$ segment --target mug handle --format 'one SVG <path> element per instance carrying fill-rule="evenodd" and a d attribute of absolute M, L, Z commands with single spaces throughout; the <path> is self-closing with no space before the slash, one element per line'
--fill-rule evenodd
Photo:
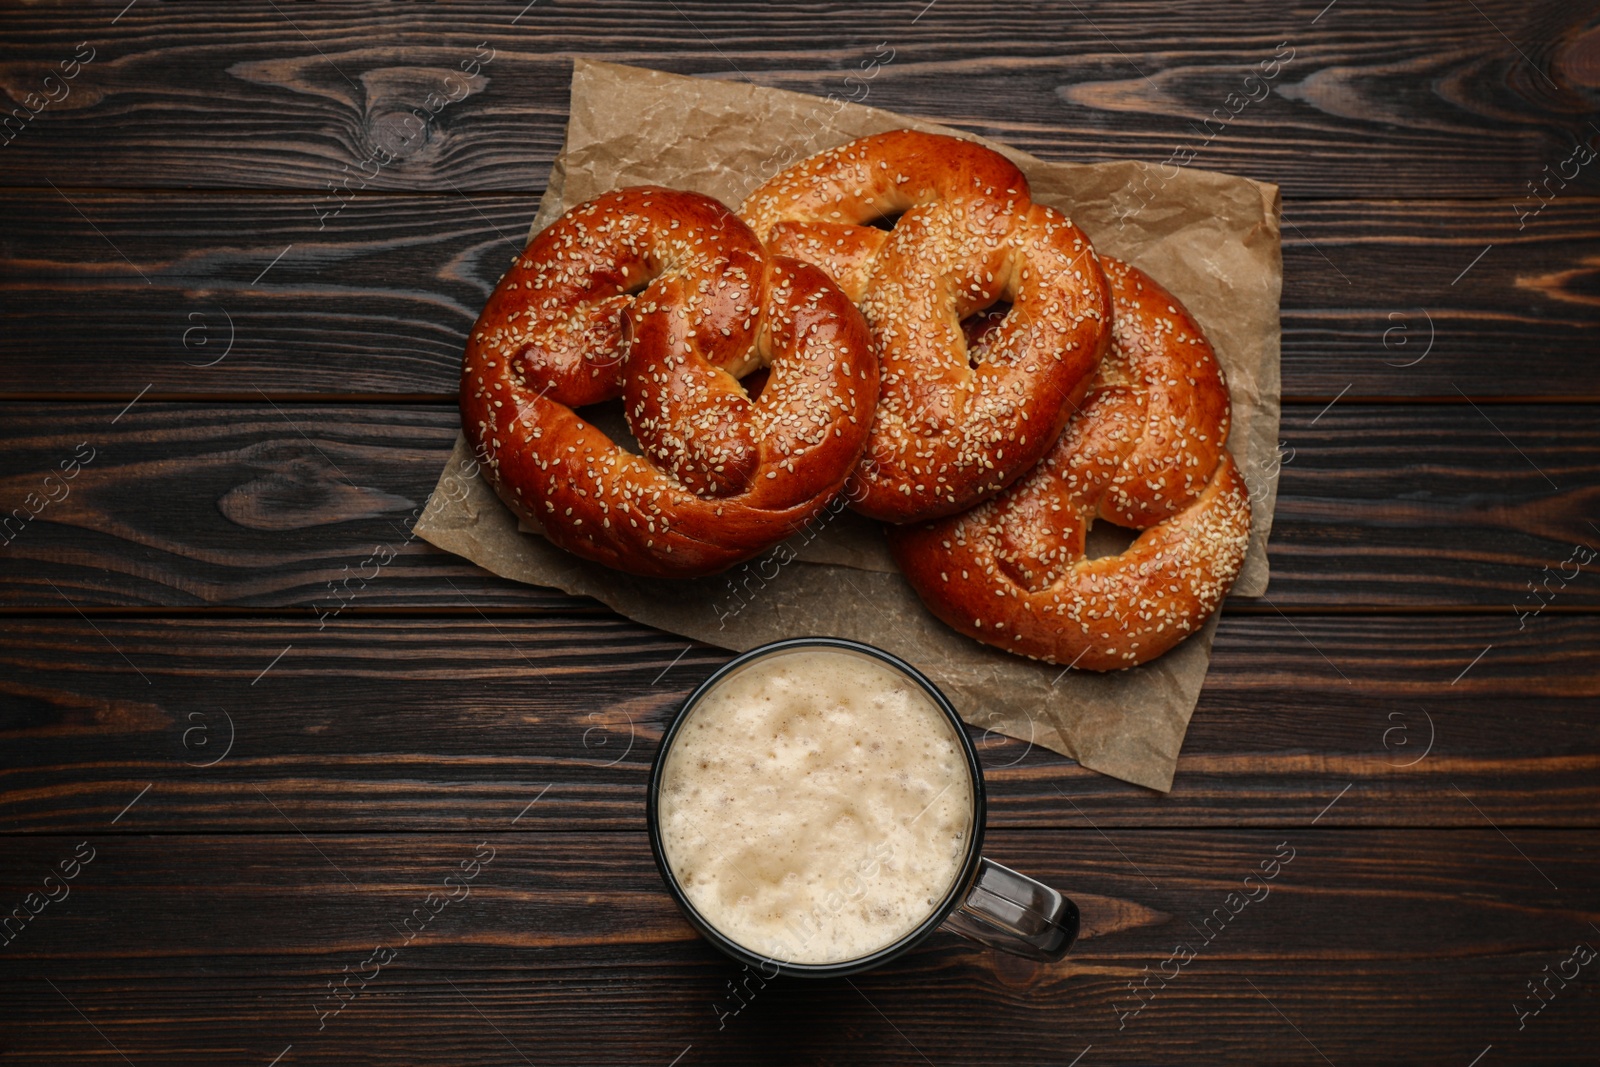
<path fill-rule="evenodd" d="M 1040 961 L 1055 961 L 1065 955 L 1075 941 L 1079 928 L 1079 913 L 1075 904 L 1056 890 L 993 861 L 981 857 L 978 871 L 961 904 L 945 918 L 944 927 L 966 938 L 1012 954 Z"/>

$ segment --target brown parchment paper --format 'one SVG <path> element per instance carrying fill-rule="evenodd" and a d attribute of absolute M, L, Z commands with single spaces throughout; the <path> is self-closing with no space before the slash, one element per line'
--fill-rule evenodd
<path fill-rule="evenodd" d="M 574 66 L 570 125 L 529 236 L 573 206 L 616 187 L 649 183 L 700 191 L 736 208 L 752 188 L 795 160 L 859 136 L 905 127 L 969 137 L 1002 152 L 1027 173 L 1035 198 L 1068 213 L 1104 251 L 1142 266 L 1185 302 L 1213 343 L 1229 379 L 1234 415 L 1230 444 L 1250 487 L 1254 516 L 1251 544 L 1234 595 L 1262 596 L 1269 580 L 1265 547 L 1273 512 L 1278 470 L 1280 245 L 1276 186 L 1212 172 L 1126 161 L 1086 165 L 1052 163 L 920 118 L 738 82 L 700 79 L 579 59 Z M 724 575 L 692 581 L 643 580 L 573 557 L 524 528 L 479 477 L 464 438 L 460 439 L 415 531 L 423 538 L 504 577 L 593 597 L 633 619 L 721 647 L 742 650 L 785 637 L 824 634 L 871 642 L 917 665 L 948 693 L 968 722 L 1058 751 L 1099 772 L 1162 791 L 1169 790 L 1183 738 L 1204 680 L 1218 618 L 1151 664 L 1103 675 L 1039 663 L 985 647 L 950 630 L 928 613 L 892 565 L 879 526 L 835 505 L 783 545 Z"/>

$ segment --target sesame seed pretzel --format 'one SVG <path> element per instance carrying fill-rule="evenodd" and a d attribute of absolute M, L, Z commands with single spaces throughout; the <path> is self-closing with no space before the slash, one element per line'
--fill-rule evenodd
<path fill-rule="evenodd" d="M 567 551 L 631 573 L 659 577 L 692 577 L 718 572 L 785 539 L 837 495 L 861 456 L 877 394 L 878 371 L 860 313 L 822 270 L 766 251 L 727 207 L 703 195 L 654 187 L 635 187 L 606 194 L 572 209 L 534 237 L 496 287 L 471 333 L 464 361 L 460 402 L 464 430 L 494 490 L 520 517 Z M 623 448 L 573 409 L 620 396 L 640 455 Z M 769 377 L 753 399 L 738 377 L 765 366 Z"/>
<path fill-rule="evenodd" d="M 958 513 L 1003 488 L 1045 455 L 1082 395 L 1108 344 L 1111 306 L 1104 275 L 1088 238 L 1061 213 L 1032 201 L 1025 176 L 1002 155 L 964 139 L 901 130 L 860 139 L 815 156 L 777 175 L 748 196 L 740 212 L 771 250 L 821 265 L 863 309 L 881 369 L 881 395 L 853 497 L 857 511 L 894 524 Z M 969 345 L 960 323 L 1000 301 L 1011 302 L 1011 312 L 976 345 Z M 887 232 L 869 223 L 898 213 L 900 217 Z"/>
<path fill-rule="evenodd" d="M 890 530 L 890 550 L 928 609 L 954 628 L 986 644 L 1041 659 L 1102 672 L 1147 662 L 1175 645 L 1210 617 L 1240 571 L 1249 537 L 1250 507 L 1245 483 L 1225 445 L 1231 420 L 1228 390 L 1211 345 L 1178 300 L 1136 267 L 1103 257 L 1116 306 L 1112 345 L 1083 403 L 1044 462 L 1000 496 L 958 517 Z M 1143 531 L 1121 555 L 1085 558 L 1086 532 L 1096 517 Z"/>

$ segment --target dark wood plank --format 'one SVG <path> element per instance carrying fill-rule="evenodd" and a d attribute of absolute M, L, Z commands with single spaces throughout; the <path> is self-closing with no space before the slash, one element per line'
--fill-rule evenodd
<path fill-rule="evenodd" d="M 95 51 L 63 101 L 33 118 L 0 157 L 6 184 L 97 182 L 125 186 L 323 188 L 354 173 L 381 147 L 404 155 L 370 179 L 370 188 L 431 192 L 450 182 L 470 191 L 536 189 L 563 139 L 572 56 L 580 55 L 849 98 L 953 123 L 1053 159 L 1165 159 L 1183 145 L 1197 150 L 1196 165 L 1283 183 L 1290 196 L 1525 196 L 1525 182 L 1567 157 L 1596 105 L 1591 4 L 1486 0 L 1475 7 L 1436 0 L 1401 12 L 1376 0 L 1285 6 L 1265 0 L 1202 6 L 1144 0 L 1077 11 L 1038 1 L 994 7 L 974 0 L 809 7 L 696 0 L 642 10 L 627 0 L 536 7 L 484 2 L 406 8 L 296 5 L 279 11 L 212 2 L 183 5 L 181 18 L 161 4 L 80 6 L 59 1 L 17 9 L 7 20 L 15 98 L 47 88 L 42 79 L 86 41 Z M 496 51 L 465 98 L 444 108 L 412 143 L 402 146 L 404 116 L 446 85 L 481 44 Z M 1261 92 L 1244 79 L 1280 51 L 1294 50 L 1265 101 L 1245 107 L 1208 141 L 1202 123 L 1236 94 Z M 844 81 L 881 52 L 893 48 L 892 60 L 866 83 Z M 1576 187 L 1600 191 L 1600 178 L 1591 167 Z"/>
<path fill-rule="evenodd" d="M 0 244 L 0 288 L 8 292 L 8 329 L 0 342 L 0 395 L 128 397 L 149 385 L 154 395 L 306 396 L 311 395 L 454 395 L 465 335 L 536 211 L 536 196 L 366 196 L 322 226 L 311 195 L 130 193 L 12 191 L 0 196 L 0 213 L 11 222 Z M 1517 200 L 1291 203 L 1284 229 L 1283 393 L 1325 402 L 1347 390 L 1354 397 L 1546 397 L 1600 399 L 1600 366 L 1590 357 L 1597 314 L 1588 295 L 1600 273 L 1600 201 L 1574 197 L 1558 200 L 1525 226 L 1516 217 Z M 1452 282 L 1489 243 L 1494 247 L 1453 286 Z"/>
<path fill-rule="evenodd" d="M 408 539 L 410 521 L 426 502 L 458 430 L 455 406 L 168 404 L 143 399 L 132 405 L 0 404 L 1 514 L 38 512 L 24 527 L 17 519 L 0 549 L 0 603 L 19 607 L 333 606 L 331 584 L 361 569 L 381 545 L 398 554 L 362 592 L 350 611 L 406 606 L 454 609 L 568 606 L 573 599 L 493 579 L 464 561 Z M 1279 607 L 1474 607 L 1498 612 L 1514 628 L 1517 610 L 1538 604 L 1530 582 L 1559 610 L 1600 606 L 1600 585 L 1572 559 L 1581 541 L 1600 548 L 1590 506 L 1600 479 L 1600 421 L 1593 406 L 1437 405 L 1399 408 L 1343 402 L 1287 408 L 1281 434 L 1293 454 L 1284 465 L 1270 551 L 1274 570 L 1270 601 Z M 93 457 L 69 483 L 48 483 L 59 502 L 45 502 L 46 478 L 76 454 Z"/>
<path fill-rule="evenodd" d="M 470 830 L 522 812 L 521 829 L 631 829 L 641 821 L 646 778 L 662 731 L 688 693 L 730 655 L 624 620 L 554 615 L 542 619 L 336 619 L 324 629 L 301 619 L 16 619 L 0 623 L 0 743 L 9 755 L 0 775 L 0 831 L 90 832 L 139 798 L 115 832 L 281 831 L 289 821 L 307 832 Z M 1502 619 L 1443 615 L 1412 618 L 1224 615 L 1209 676 L 1180 761 L 1174 791 L 1165 797 L 1088 771 L 1027 741 L 971 730 L 988 773 L 991 824 L 1010 827 L 1159 826 L 1487 826 L 1600 826 L 1600 726 L 1590 712 L 1600 680 L 1600 616 L 1548 616 L 1519 633 Z"/>
<path fill-rule="evenodd" d="M 1574 200 L 1545 208 L 1536 218 L 1518 221 L 1518 201 L 1425 201 L 1289 203 L 1283 217 L 1282 377 L 1285 397 L 1333 397 L 1346 390 L 1354 397 L 1554 397 L 1586 400 L 1600 394 L 1600 378 L 1590 357 L 1600 316 L 1593 297 L 1600 277 L 1600 200 Z"/>
<path fill-rule="evenodd" d="M 1061 886 L 1080 902 L 1086 932 L 1072 956 L 1052 966 L 1005 958 L 942 933 L 881 970 L 844 982 L 775 981 L 718 1024 L 741 972 L 694 935 L 660 884 L 643 835 L 510 833 L 502 818 L 470 835 L 375 838 L 325 836 L 0 839 L 0 887 L 17 901 L 84 841 L 96 852 L 61 903 L 47 906 L 6 950 L 0 984 L 8 1009 L 5 1051 L 27 1063 L 77 1058 L 145 1063 L 271 1062 L 344 1064 L 487 1063 L 837 1063 L 990 1063 L 1002 1041 L 1008 1062 L 1064 1064 L 1094 1046 L 1081 1062 L 1368 1062 L 1375 1047 L 1387 1062 L 1463 1066 L 1492 1044 L 1496 1063 L 1585 1063 L 1591 1054 L 1596 985 L 1590 964 L 1519 1031 L 1512 1004 L 1532 1000 L 1526 987 L 1595 936 L 1582 888 L 1600 873 L 1600 838 L 1593 832 L 1512 831 L 1514 846 L 1492 830 L 1434 833 L 1308 829 L 1257 831 L 994 832 L 985 844 L 989 855 Z M 468 888 L 407 945 L 397 925 L 484 843 L 494 854 Z M 373 957 L 376 945 L 396 953 L 364 991 L 318 1032 L 328 986 Z M 1196 954 L 1161 990 L 1162 966 L 1182 943 Z M 1244 887 L 1259 898 L 1230 918 L 1225 901 Z M 1261 863 L 1288 858 L 1263 882 Z"/>

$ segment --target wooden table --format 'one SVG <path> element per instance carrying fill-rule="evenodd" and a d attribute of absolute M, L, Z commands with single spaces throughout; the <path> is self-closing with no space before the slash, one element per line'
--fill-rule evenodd
<path fill-rule="evenodd" d="M 0 1063 L 264 1064 L 1143 1063 L 1594 1063 L 1600 963 L 1575 963 L 1579 943 L 1600 946 L 1600 560 L 1580 562 L 1600 541 L 1600 160 L 1600 8 L 1590 1 L 1066 3 L 721 4 L 700 0 L 420 5 L 6 1 L 2 79 L 15 107 L 3 144 L 3 511 L 15 516 L 0 547 L 0 908 L 23 908 L 0 943 Z M 892 965 L 849 982 L 776 982 L 733 999 L 738 970 L 695 937 L 660 885 L 642 832 L 643 786 L 663 723 L 727 653 L 633 624 L 588 601 L 504 582 L 409 536 L 456 433 L 455 381 L 465 333 L 536 205 L 564 128 L 573 55 L 857 99 L 950 123 L 1056 160 L 1171 159 L 1280 183 L 1284 193 L 1283 468 L 1267 601 L 1230 601 L 1172 793 L 1158 796 L 1016 742 L 980 737 L 992 795 L 989 853 L 1068 889 L 1085 914 L 1081 946 L 1060 965 L 1036 966 L 942 935 Z M 1244 876 L 1290 853 L 1268 896 L 1233 911 Z M 1276 55 L 1284 64 L 1265 98 L 1237 107 L 1247 77 Z M 486 856 L 468 894 L 439 907 L 445 877 Z M 403 118 L 435 92 L 459 94 L 419 132 Z M 401 924 L 421 907 L 431 921 L 408 941 Z"/>

